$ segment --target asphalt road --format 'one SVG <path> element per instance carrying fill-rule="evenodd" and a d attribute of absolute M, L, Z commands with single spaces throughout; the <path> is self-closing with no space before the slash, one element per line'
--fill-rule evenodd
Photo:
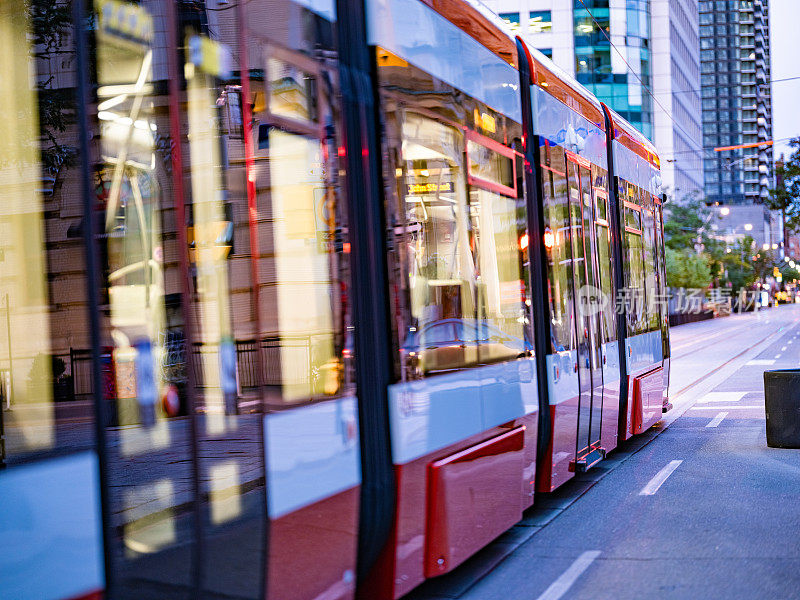
<path fill-rule="evenodd" d="M 455 598 L 474 600 L 640 599 L 645 598 L 725 599 L 800 598 L 800 451 L 767 448 L 764 421 L 763 370 L 800 366 L 800 304 L 673 328 L 671 338 L 673 359 L 670 389 L 674 408 L 655 428 L 612 453 L 601 465 L 551 495 L 543 495 L 522 522 L 452 574 L 424 584 L 410 596 L 413 600 Z"/>

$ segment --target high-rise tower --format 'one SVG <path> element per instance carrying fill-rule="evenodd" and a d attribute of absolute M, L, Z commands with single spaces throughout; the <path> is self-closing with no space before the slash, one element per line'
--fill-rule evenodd
<path fill-rule="evenodd" d="M 773 182 L 772 148 L 756 144 L 772 140 L 772 133 L 769 16 L 767 0 L 699 0 L 703 124 L 703 141 L 706 151 L 704 179 L 706 202 L 717 207 L 722 220 L 720 227 L 727 235 L 752 236 L 761 247 L 778 250 L 782 237 L 778 227 L 774 227 L 769 211 L 760 203 L 767 197 Z M 752 144 L 752 146 L 718 151 L 713 149 Z"/>
<path fill-rule="evenodd" d="M 656 144 L 663 156 L 662 173 L 666 192 L 683 195 L 701 191 L 703 187 L 698 26 L 697 0 L 482 0 L 488 7 L 498 13 L 515 32 L 547 56 L 635 126 Z"/>

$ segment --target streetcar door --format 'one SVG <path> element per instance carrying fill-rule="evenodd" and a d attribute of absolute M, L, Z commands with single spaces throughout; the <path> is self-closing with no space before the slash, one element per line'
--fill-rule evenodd
<path fill-rule="evenodd" d="M 598 269 L 598 242 L 595 224 L 593 185 L 590 169 L 582 165 L 579 169 L 581 188 L 581 194 L 587 285 L 587 293 L 582 296 L 583 303 L 578 306 L 583 308 L 588 324 L 587 331 L 588 335 L 589 363 L 592 375 L 592 387 L 591 412 L 587 445 L 591 446 L 600 440 L 602 416 L 603 394 L 603 385 L 602 338 L 601 329 L 602 307 L 598 300 L 601 293 L 601 285 Z"/>
<path fill-rule="evenodd" d="M 593 416 L 592 406 L 596 388 L 602 389 L 601 363 L 598 359 L 599 349 L 598 337 L 599 329 L 597 318 L 592 309 L 596 280 L 592 266 L 593 244 L 591 233 L 592 214 L 591 181 L 588 169 L 580 167 L 571 157 L 568 161 L 569 195 L 569 211 L 572 251 L 574 268 L 573 272 L 574 304 L 577 339 L 577 359 L 580 394 L 576 456 L 579 461 L 597 436 L 599 439 L 600 419 L 592 428 Z M 602 393 L 597 393 L 598 406 L 602 404 Z M 585 194 L 589 200 L 584 200 Z"/>

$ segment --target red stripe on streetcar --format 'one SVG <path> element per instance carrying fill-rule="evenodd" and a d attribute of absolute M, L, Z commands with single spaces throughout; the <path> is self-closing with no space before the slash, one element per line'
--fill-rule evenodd
<path fill-rule="evenodd" d="M 91 592 L 77 596 L 71 597 L 65 600 L 103 600 L 105 596 L 104 594 L 104 590 L 96 590 Z"/>

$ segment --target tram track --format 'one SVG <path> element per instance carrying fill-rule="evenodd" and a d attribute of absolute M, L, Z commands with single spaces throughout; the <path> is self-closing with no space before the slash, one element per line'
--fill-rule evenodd
<path fill-rule="evenodd" d="M 681 350 L 689 347 L 693 349 L 681 354 L 673 355 L 671 359 L 676 360 L 682 358 L 711 346 L 717 343 L 718 338 L 733 334 L 733 333 L 748 327 L 748 324 L 743 324 L 732 328 L 724 330 L 698 341 L 682 344 L 672 350 Z M 696 344 L 704 344 L 695 348 Z"/>
<path fill-rule="evenodd" d="M 771 338 L 782 333 L 790 331 L 800 325 L 800 322 L 793 325 L 781 325 L 775 330 L 762 337 L 733 356 L 721 364 L 697 378 L 676 392 L 670 394 L 670 399 L 676 399 L 692 388 L 732 363 L 758 346 L 766 342 Z M 707 345 L 684 354 L 679 357 L 673 357 L 672 360 L 687 356 L 699 350 L 709 346 Z M 749 324 L 745 324 L 740 327 L 722 332 L 721 333 L 729 334 L 738 329 L 745 328 Z"/>

